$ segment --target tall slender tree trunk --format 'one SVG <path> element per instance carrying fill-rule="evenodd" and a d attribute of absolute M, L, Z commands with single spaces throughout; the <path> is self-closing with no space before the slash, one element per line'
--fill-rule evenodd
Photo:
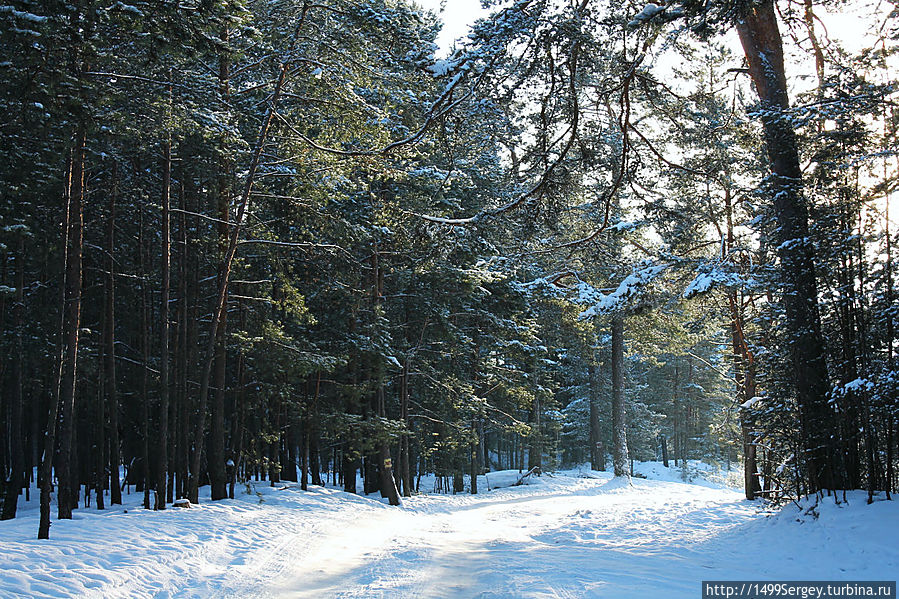
<path fill-rule="evenodd" d="M 208 463 L 211 488 L 210 495 L 212 500 L 219 500 L 227 497 L 226 485 L 227 481 L 225 466 L 225 441 L 224 437 L 225 427 L 225 407 L 227 344 L 226 338 L 227 318 L 227 311 L 222 316 L 218 337 L 214 370 L 214 390 L 211 410 L 212 420 L 209 440 Z"/>
<path fill-rule="evenodd" d="M 274 440 L 267 446 L 269 468 L 268 469 L 268 476 L 271 486 L 280 481 L 281 462 L 280 458 L 281 452 L 281 446 L 283 441 L 282 424 L 283 404 L 281 399 L 276 397 L 273 401 L 274 405 L 270 408 L 274 415 L 272 425 L 277 434 L 273 436 Z"/>
<path fill-rule="evenodd" d="M 107 400 L 110 477 L 110 503 L 116 505 L 122 504 L 121 488 L 119 474 L 121 459 L 118 411 L 119 413 L 115 358 L 116 354 L 115 345 L 115 241 L 116 204 L 118 191 L 118 172 L 117 163 L 113 163 L 112 184 L 107 218 L 106 253 L 106 262 L 104 338 L 104 372 L 106 379 L 105 388 Z"/>
<path fill-rule="evenodd" d="M 393 464 L 387 439 L 381 439 L 378 444 L 377 463 L 377 470 L 381 495 L 387 498 L 390 505 L 400 505 L 401 501 L 393 472 Z M 382 308 L 384 277 L 383 266 L 381 260 L 379 244 L 376 239 L 373 250 L 372 261 L 373 284 L 372 289 L 372 309 L 376 327 Z M 374 399 L 376 414 L 380 419 L 387 419 L 386 402 L 382 366 L 376 365 L 373 375 L 376 384 Z"/>
<path fill-rule="evenodd" d="M 412 483 L 410 467 L 409 442 L 409 434 L 403 434 L 400 439 L 399 461 L 400 475 L 402 483 L 402 492 L 404 497 L 411 497 Z M 408 432 L 411 425 L 409 415 L 409 357 L 403 362 L 403 368 L 400 381 L 400 416 L 406 427 Z"/>
<path fill-rule="evenodd" d="M 378 451 L 378 458 L 377 469 L 380 489 L 382 496 L 387 498 L 390 505 L 400 505 L 401 501 L 393 473 L 393 465 L 388 443 L 385 439 L 379 442 Z M 379 382 L 377 390 L 377 404 L 379 417 L 383 419 L 386 418 L 386 405 L 383 384 Z"/>
<path fill-rule="evenodd" d="M 748 6 L 736 26 L 747 60 L 749 71 L 761 103 L 761 117 L 772 176 L 769 182 L 777 225 L 776 237 L 781 265 L 781 279 L 793 380 L 799 410 L 803 449 L 810 490 L 840 488 L 845 483 L 835 467 L 837 441 L 839 437 L 827 400 L 829 377 L 823 353 L 824 348 L 817 302 L 817 288 L 812 245 L 809 239 L 808 210 L 802 191 L 803 186 L 796 136 L 788 115 L 789 103 L 784 65 L 782 41 L 773 0 L 765 0 Z"/>
<path fill-rule="evenodd" d="M 477 454 L 477 442 L 473 442 L 469 444 L 469 458 L 470 494 L 478 494 L 478 489 L 477 479 L 479 472 Z M 476 420 L 472 420 L 471 425 L 471 434 L 477 439 L 477 424 Z"/>
<path fill-rule="evenodd" d="M 543 435 L 541 417 L 542 410 L 539 398 L 535 396 L 531 411 L 531 422 L 532 428 L 527 449 L 528 451 L 528 469 L 538 468 L 542 467 L 543 440 Z"/>
<path fill-rule="evenodd" d="M 227 308 L 226 301 L 232 267 L 245 214 L 272 120 L 283 90 L 284 84 L 293 63 L 292 57 L 310 5 L 304 2 L 290 45 L 285 54 L 286 59 L 282 63 L 270 100 L 268 109 L 264 117 L 245 178 L 245 183 L 238 207 L 234 224 L 231 228 L 227 251 L 220 271 L 218 295 L 211 322 L 207 349 L 201 374 L 197 411 L 197 424 L 194 435 L 197 443 L 202 445 L 202 436 L 205 430 L 205 421 L 212 370 L 219 330 Z M 192 454 L 189 497 L 192 502 L 197 503 L 199 494 L 199 470 L 202 451 L 199 449 Z"/>
<path fill-rule="evenodd" d="M 754 499 L 761 490 L 758 474 L 757 449 L 752 429 L 749 407 L 743 407 L 755 394 L 755 369 L 754 358 L 749 348 L 745 333 L 742 299 L 736 289 L 728 291 L 728 300 L 731 320 L 730 325 L 731 331 L 732 356 L 737 387 L 737 398 L 740 405 L 739 416 L 743 451 L 744 491 L 747 499 Z M 725 248 L 728 255 L 733 253 L 735 242 L 733 219 L 733 204 L 731 191 L 729 187 L 725 191 L 725 205 L 726 231 Z"/>
<path fill-rule="evenodd" d="M 106 362 L 102 342 L 98 350 L 98 365 L 96 408 L 96 432 L 95 453 L 93 457 L 94 475 L 94 486 L 96 493 L 96 503 L 98 511 L 105 509 L 105 501 L 104 494 L 108 479 L 107 471 L 106 430 L 107 419 L 106 408 L 105 375 L 104 370 Z M 86 491 L 86 501 L 89 501 L 89 495 Z"/>
<path fill-rule="evenodd" d="M 245 424 L 247 407 L 246 402 L 247 370 L 245 353 L 239 352 L 237 362 L 237 390 L 235 394 L 234 408 L 232 412 L 231 456 L 229 463 L 231 464 L 229 473 L 228 497 L 233 499 L 239 469 L 243 464 L 245 432 L 246 428 Z M 247 316 L 248 312 L 241 299 L 238 303 L 239 317 L 239 326 L 241 330 L 247 330 Z"/>
<path fill-rule="evenodd" d="M 307 490 L 308 486 L 309 476 L 312 465 L 311 455 L 312 443 L 312 439 L 314 432 L 314 415 L 316 411 L 321 387 L 321 371 L 318 371 L 316 378 L 315 389 L 311 404 L 307 404 L 304 421 L 302 461 L 303 466 L 302 479 L 302 490 Z"/>
<path fill-rule="evenodd" d="M 481 414 L 477 420 L 478 450 L 478 455 L 479 473 L 483 474 L 489 469 L 487 448 L 489 440 L 485 431 L 484 422 L 484 414 Z"/>
<path fill-rule="evenodd" d="M 281 476 L 282 480 L 293 482 L 298 482 L 297 468 L 298 462 L 302 462 L 298 455 L 300 447 L 300 439 L 302 432 L 300 425 L 300 420 L 293 405 L 289 404 L 285 404 L 284 409 L 285 415 L 284 432 L 283 437 L 284 443 L 281 455 Z"/>
<path fill-rule="evenodd" d="M 0 356 L 0 430 L 8 432 L 10 424 L 10 412 L 11 408 L 9 397 L 3 391 L 3 383 L 8 365 L 12 360 L 9 352 Z M 11 450 L 9 442 L 1 442 L 0 447 L 0 472 L 8 475 L 11 471 Z M 0 249 L 0 281 L 4 282 L 8 279 L 10 249 L 4 245 Z M 7 293 L 0 295 L 0 338 L 8 332 L 5 327 L 7 318 Z M 0 489 L 0 501 L 3 498 L 7 479 L 4 479 Z"/>
<path fill-rule="evenodd" d="M 350 429 L 344 433 L 344 438 L 342 439 L 340 456 L 341 460 L 340 471 L 344 491 L 353 494 L 357 493 L 357 471 L 361 465 L 360 461 L 359 446 L 357 435 L 354 430 Z M 349 385 L 350 389 L 356 389 L 359 384 L 359 368 L 352 366 L 360 363 L 361 359 L 356 350 L 352 348 L 350 350 L 348 364 L 350 364 Z M 344 413 L 353 415 L 361 413 L 354 393 L 350 392 L 344 396 Z M 348 331 L 351 335 L 355 333 L 357 325 L 355 309 L 348 322 Z"/>
<path fill-rule="evenodd" d="M 140 289 L 141 297 L 141 317 L 142 321 L 141 332 L 142 367 L 141 372 L 141 448 L 141 460 L 144 498 L 143 496 L 143 505 L 145 509 L 150 509 L 150 488 L 151 484 L 150 469 L 150 441 L 149 376 L 150 334 L 147 261 L 146 252 L 144 216 L 142 206 L 139 210 L 139 229 L 138 246 L 141 277 Z"/>
<path fill-rule="evenodd" d="M 212 500 L 227 498 L 226 485 L 225 448 L 225 396 L 227 357 L 227 295 L 225 301 L 225 308 L 221 315 L 220 320 L 214 369 L 215 389 L 212 406 L 212 417 L 209 452 L 208 458 Z M 226 255 L 228 248 L 230 214 L 231 168 L 228 158 L 223 155 L 219 161 L 217 198 L 218 204 L 217 210 L 220 250 L 223 260 Z M 227 103 L 230 95 L 229 83 L 230 79 L 230 59 L 226 51 L 220 56 L 219 67 L 219 85 L 221 94 Z M 221 35 L 223 45 L 228 46 L 230 34 L 227 25 Z"/>
<path fill-rule="evenodd" d="M 62 379 L 63 367 L 65 356 L 65 334 L 66 312 L 65 307 L 66 291 L 64 285 L 60 291 L 60 322 L 57 339 L 58 347 L 54 389 L 49 401 L 49 406 L 42 458 L 40 464 L 39 480 L 40 488 L 40 512 L 38 534 L 38 539 L 49 539 L 52 479 L 52 467 L 54 462 Z M 67 253 L 65 249 L 69 244 L 68 238 L 70 233 L 71 181 L 73 170 L 73 158 L 71 152 L 66 161 L 64 184 L 64 200 L 62 233 L 63 241 L 63 273 L 67 271 Z"/>
<path fill-rule="evenodd" d="M 69 232 L 67 238 L 65 280 L 65 351 L 60 390 L 60 419 L 59 486 L 57 495 L 59 519 L 71 519 L 76 493 L 77 478 L 72 466 L 72 451 L 75 432 L 75 404 L 81 309 L 83 234 L 83 212 L 85 173 L 85 149 L 86 141 L 84 129 L 80 127 L 75 137 L 70 185 L 68 217 Z"/>
<path fill-rule="evenodd" d="M 629 476 L 630 471 L 627 441 L 627 432 L 626 409 L 624 391 L 624 316 L 616 313 L 612 318 L 611 364 L 612 384 L 612 417 L 614 453 L 613 458 L 614 476 Z"/>
<path fill-rule="evenodd" d="M 591 469 L 601 471 L 605 469 L 605 458 L 602 446 L 602 437 L 599 405 L 601 389 L 598 349 L 595 345 L 588 348 L 590 355 L 588 359 L 589 379 L 589 436 Z"/>
<path fill-rule="evenodd" d="M 184 277 L 183 290 L 185 317 L 185 348 L 181 367 L 185 370 L 179 421 L 179 498 L 190 497 L 190 469 L 193 453 L 200 450 L 202 440 L 191 442 L 191 406 L 190 380 L 197 367 L 198 359 L 199 336 L 198 323 L 199 260 L 195 246 L 194 238 L 188 235 L 186 219 L 181 223 L 184 230 L 182 237 L 182 245 L 184 253 Z M 186 184 L 183 207 L 196 213 L 196 195 L 192 179 L 185 174 L 183 179 Z M 194 216 L 191 225 L 191 229 L 195 238 L 200 226 L 199 216 Z"/>
<path fill-rule="evenodd" d="M 311 484 L 317 486 L 324 486 L 321 475 L 322 469 L 322 463 L 321 454 L 318 437 L 319 433 L 318 424 L 318 414 L 317 408 L 312 417 L 310 447 L 310 460 Z"/>
<path fill-rule="evenodd" d="M 887 451 L 887 478 L 886 491 L 888 500 L 893 489 L 894 473 L 893 461 L 895 412 L 889 403 L 886 407 Z M 892 257 L 889 218 L 889 197 L 885 203 L 885 216 L 884 233 L 886 241 L 886 262 L 885 266 L 886 288 L 886 305 L 891 308 L 894 304 L 894 296 L 892 274 Z M 886 331 L 887 363 L 889 371 L 895 371 L 895 363 L 893 347 L 895 336 L 893 313 L 892 309 L 888 309 L 886 313 Z"/>
<path fill-rule="evenodd" d="M 164 510 L 166 506 L 167 477 L 169 469 L 169 455 L 168 448 L 169 442 L 170 366 L 169 345 L 170 329 L 169 308 L 171 272 L 171 229 L 170 225 L 171 177 L 171 137 L 170 124 L 166 123 L 166 139 L 163 144 L 162 185 L 161 201 L 162 207 L 162 287 L 160 305 L 160 348 L 159 417 L 157 450 L 159 465 L 156 475 L 156 510 Z M 171 97 L 172 91 L 170 86 L 169 91 L 169 102 L 171 107 Z M 171 79 L 171 69 L 168 77 Z"/>
<path fill-rule="evenodd" d="M 10 401 L 10 418 L 9 422 L 10 438 L 11 465 L 9 477 L 6 482 L 4 503 L 0 517 L 0 521 L 15 518 L 19 494 L 27 484 L 25 473 L 25 456 L 23 410 L 24 344 L 24 305 L 25 233 L 20 231 L 17 236 L 17 245 L 15 256 L 16 277 L 15 282 L 15 304 L 13 308 L 13 317 L 15 324 L 15 354 L 12 358 L 13 366 L 13 392 Z"/>
<path fill-rule="evenodd" d="M 743 337 L 742 322 L 742 315 L 739 311 L 737 292 L 733 290 L 729 299 L 732 320 L 731 325 L 733 357 L 738 388 L 738 400 L 741 406 L 740 411 L 740 426 L 743 449 L 744 491 L 747 499 L 754 499 L 761 490 L 758 474 L 757 445 L 753 436 L 749 407 L 743 407 L 755 394 L 755 385 L 754 366 L 751 355 L 746 350 L 746 342 Z"/>

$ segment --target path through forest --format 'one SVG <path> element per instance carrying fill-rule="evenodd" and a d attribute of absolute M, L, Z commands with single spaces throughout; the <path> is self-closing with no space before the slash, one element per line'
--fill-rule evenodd
<path fill-rule="evenodd" d="M 232 501 L 206 503 L 188 510 L 146 511 L 134 507 L 98 513 L 80 509 L 74 521 L 55 524 L 52 541 L 34 542 L 30 516 L 1 524 L 0 540 L 7 551 L 0 559 L 0 596 L 203 597 L 698 597 L 702 579 L 812 579 L 897 579 L 899 554 L 892 540 L 899 529 L 899 512 L 892 501 L 865 506 L 863 494 L 850 495 L 848 505 L 837 506 L 827 499 L 806 515 L 792 505 L 771 516 L 759 502 L 742 501 L 740 492 L 701 481 L 697 484 L 635 478 L 632 485 L 603 473 L 568 472 L 542 478 L 532 485 L 472 495 L 425 495 L 407 499 L 403 507 L 394 509 L 374 499 L 349 495 L 336 490 L 258 487 Z"/>
<path fill-rule="evenodd" d="M 652 484 L 638 479 L 631 488 L 622 479 L 573 479 L 565 477 L 527 488 L 498 491 L 479 497 L 441 497 L 410 500 L 406 516 L 386 515 L 380 525 L 350 529 L 346 535 L 326 540 L 327 551 L 300 551 L 296 575 L 269 589 L 273 595 L 303 597 L 592 597 L 597 595 L 647 597 L 655 590 L 681 591 L 688 596 L 696 596 L 700 578 L 740 559 L 737 544 L 726 542 L 759 517 L 757 507 L 736 499 L 733 492 L 673 483 Z"/>

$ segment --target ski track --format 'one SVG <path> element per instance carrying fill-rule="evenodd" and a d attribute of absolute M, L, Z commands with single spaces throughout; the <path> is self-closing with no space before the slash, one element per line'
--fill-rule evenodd
<path fill-rule="evenodd" d="M 573 473 L 544 477 L 536 484 L 473 495 L 427 495 L 406 499 L 402 508 L 391 507 L 378 500 L 320 487 L 309 490 L 260 488 L 257 496 L 243 494 L 236 500 L 202 504 L 187 510 L 79 512 L 73 522 L 54 522 L 51 542 L 33 541 L 34 510 L 9 523 L 0 523 L 0 597 L 258 597 L 316 598 L 443 597 L 625 598 L 699 596 L 701 580 L 744 579 L 781 580 L 864 579 L 895 580 L 899 574 L 899 556 L 892 540 L 899 529 L 899 512 L 890 501 L 863 508 L 862 501 L 850 502 L 855 511 L 821 503 L 822 518 L 804 522 L 794 507 L 768 518 L 760 502 L 747 502 L 734 490 L 682 483 L 634 479 L 632 484 L 599 473 L 582 478 Z"/>

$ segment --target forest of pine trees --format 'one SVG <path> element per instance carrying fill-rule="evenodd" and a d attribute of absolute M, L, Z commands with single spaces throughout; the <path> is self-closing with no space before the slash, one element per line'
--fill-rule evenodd
<path fill-rule="evenodd" d="M 108 1 L 7 0 L 0 8 L 0 445 L 2 519 L 14 519 L 20 494 L 41 503 L 40 538 L 49 536 L 51 517 L 71 518 L 74 508 L 102 509 L 129 492 L 142 493 L 145 508 L 233 497 L 247 480 L 338 486 L 353 494 L 379 492 L 393 504 L 418 491 L 421 474 L 434 473 L 454 491 L 477 492 L 477 474 L 496 469 L 548 469 L 582 463 L 628 476 L 631 460 L 742 462 L 747 497 L 788 498 L 814 492 L 857 488 L 890 493 L 897 481 L 896 265 L 889 200 L 897 185 L 899 5 L 809 0 L 674 0 L 656 5 L 590 0 L 500 2 L 447 57 L 436 46 L 440 19 L 409 0 L 170 0 Z M 824 19 L 849 8 L 862 11 L 870 39 L 859 49 L 828 36 Z"/>

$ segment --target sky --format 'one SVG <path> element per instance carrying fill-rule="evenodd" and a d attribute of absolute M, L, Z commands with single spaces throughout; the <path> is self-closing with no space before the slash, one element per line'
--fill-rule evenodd
<path fill-rule="evenodd" d="M 453 41 L 465 36 L 468 32 L 471 24 L 478 18 L 485 15 L 489 12 L 482 8 L 479 0 L 416 0 L 422 7 L 439 13 L 444 23 L 444 27 L 437 41 L 442 53 L 446 53 L 452 45 Z M 440 13 L 442 3 L 446 7 Z"/>

